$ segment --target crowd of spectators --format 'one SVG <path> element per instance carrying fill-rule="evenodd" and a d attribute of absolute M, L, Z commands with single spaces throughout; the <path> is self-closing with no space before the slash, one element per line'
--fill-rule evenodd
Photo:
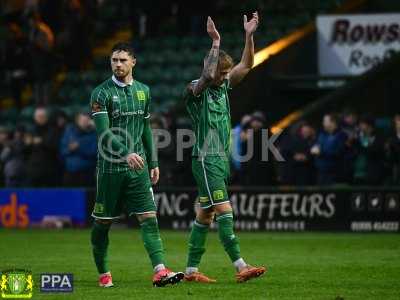
<path fill-rule="evenodd" d="M 45 107 L 40 107 L 35 110 L 33 118 L 33 127 L 19 126 L 12 132 L 8 132 L 6 128 L 0 127 L 0 167 L 4 186 L 11 187 L 24 187 L 28 186 L 35 187 L 78 186 L 94 186 L 94 177 L 97 152 L 97 139 L 93 122 L 87 113 L 78 113 L 73 122 L 69 122 L 67 116 L 62 112 L 53 112 L 50 117 L 49 111 Z"/>
<path fill-rule="evenodd" d="M 324 115 L 321 127 L 319 131 L 307 122 L 299 122 L 281 142 L 279 147 L 286 161 L 280 164 L 279 180 L 280 184 L 297 185 L 330 185 L 334 184 L 369 185 L 397 184 L 400 179 L 399 175 L 400 147 L 400 115 L 396 115 L 393 119 L 393 124 L 388 133 L 381 128 L 377 128 L 375 119 L 369 115 L 358 116 L 351 112 L 347 112 L 340 116 L 332 113 Z"/>
<path fill-rule="evenodd" d="M 278 140 L 264 138 L 271 135 L 266 125 L 265 115 L 258 110 L 251 114 L 244 115 L 240 123 L 232 129 L 232 153 L 231 162 L 232 176 L 231 181 L 233 185 L 256 186 L 293 185 L 330 185 L 337 184 L 368 185 L 397 184 L 400 180 L 400 114 L 394 117 L 391 132 L 385 134 L 377 127 L 374 119 L 369 115 L 361 116 L 348 112 L 342 115 L 328 114 L 324 115 L 321 127 L 315 127 L 305 121 L 298 122 L 279 136 Z M 88 113 L 78 113 L 71 121 L 63 111 L 50 111 L 44 107 L 39 107 L 34 111 L 33 126 L 17 125 L 13 133 L 0 126 L 0 185 L 9 187 L 82 186 L 93 187 L 95 183 L 95 173 L 97 154 L 97 140 L 93 121 Z M 151 123 L 153 129 L 164 129 L 171 133 L 169 145 L 159 149 L 158 154 L 161 170 L 160 185 L 189 186 L 195 185 L 191 173 L 191 149 L 187 147 L 179 148 L 178 128 L 191 128 L 186 119 L 181 119 L 167 113 L 162 115 L 153 114 Z M 268 140 L 273 142 L 279 154 L 271 153 L 272 148 L 261 145 Z M 177 160 L 181 151 L 184 160 Z M 284 161 L 276 161 L 278 155 Z M 251 156 L 245 156 L 250 150 Z"/>

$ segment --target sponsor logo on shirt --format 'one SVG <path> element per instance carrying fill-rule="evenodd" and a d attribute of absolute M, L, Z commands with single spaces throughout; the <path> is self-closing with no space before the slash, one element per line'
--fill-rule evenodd
<path fill-rule="evenodd" d="M 131 111 L 125 112 L 121 112 L 121 116 L 126 116 L 139 115 L 143 115 L 144 113 L 144 111 L 142 110 L 138 110 L 136 111 Z"/>
<path fill-rule="evenodd" d="M 123 117 L 132 116 L 140 115 L 144 115 L 144 110 L 129 111 L 125 111 L 115 110 L 114 112 L 113 110 L 112 116 L 113 118 L 117 118 L 121 116 Z"/>

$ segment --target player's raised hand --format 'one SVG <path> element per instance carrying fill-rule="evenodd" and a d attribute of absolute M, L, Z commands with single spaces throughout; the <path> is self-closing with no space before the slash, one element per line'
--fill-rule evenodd
<path fill-rule="evenodd" d="M 220 36 L 217 30 L 213 21 L 210 16 L 208 16 L 207 23 L 207 31 L 209 35 L 213 41 L 218 41 L 220 40 Z"/>
<path fill-rule="evenodd" d="M 139 155 L 135 153 L 132 153 L 127 156 L 126 160 L 129 166 L 134 169 L 142 169 L 144 166 L 144 162 L 143 158 L 139 156 Z"/>
<path fill-rule="evenodd" d="M 155 168 L 150 170 L 150 176 L 151 182 L 153 185 L 157 184 L 157 183 L 159 179 L 159 168 L 157 167 Z"/>
<path fill-rule="evenodd" d="M 244 24 L 244 29 L 247 34 L 253 34 L 256 30 L 258 26 L 259 22 L 259 19 L 258 12 L 254 12 L 250 21 L 247 20 L 247 16 L 245 15 L 243 16 Z"/>

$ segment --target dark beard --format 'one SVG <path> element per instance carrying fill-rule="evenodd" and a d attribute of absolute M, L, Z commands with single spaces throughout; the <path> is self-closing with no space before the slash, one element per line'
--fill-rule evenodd
<path fill-rule="evenodd" d="M 124 74 L 126 75 L 120 76 L 115 73 L 117 72 L 113 72 L 113 74 L 116 78 L 117 80 L 118 78 L 118 81 L 124 82 L 124 78 L 128 76 L 129 73 Z"/>

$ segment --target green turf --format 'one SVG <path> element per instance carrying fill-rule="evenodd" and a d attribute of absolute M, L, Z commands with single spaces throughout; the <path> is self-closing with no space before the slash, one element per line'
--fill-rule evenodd
<path fill-rule="evenodd" d="M 266 264 L 270 268 L 267 276 L 242 284 L 237 284 L 234 280 L 234 271 L 215 234 L 211 233 L 208 240 L 208 248 L 201 267 L 202 271 L 218 279 L 218 283 L 211 285 L 204 285 L 193 283 L 185 283 L 164 288 L 152 288 L 151 281 L 152 271 L 137 230 L 114 229 L 111 233 L 110 260 L 115 286 L 111 289 L 100 289 L 97 285 L 97 276 L 91 255 L 88 230 L 8 230 L 0 229 L 0 271 L 12 267 L 31 269 L 34 275 L 35 287 L 33 299 L 125 299 L 288 299 L 400 299 L 400 236 L 395 234 L 278 233 L 239 233 L 243 257 L 251 264 Z M 74 294 L 58 295 L 40 294 L 38 290 L 38 274 L 46 272 L 62 272 L 74 274 Z M 175 270 L 183 270 L 186 259 L 187 232 L 162 231 L 168 265 Z"/>

